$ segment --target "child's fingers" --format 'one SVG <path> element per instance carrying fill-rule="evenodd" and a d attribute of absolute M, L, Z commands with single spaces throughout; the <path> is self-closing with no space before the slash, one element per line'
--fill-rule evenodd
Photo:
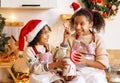
<path fill-rule="evenodd" d="M 75 61 L 80 62 L 80 59 L 78 58 L 74 58 Z"/>
<path fill-rule="evenodd" d="M 69 32 L 70 35 L 71 30 L 70 32 L 70 28 L 66 27 L 65 30 L 65 31 L 68 35 Z"/>

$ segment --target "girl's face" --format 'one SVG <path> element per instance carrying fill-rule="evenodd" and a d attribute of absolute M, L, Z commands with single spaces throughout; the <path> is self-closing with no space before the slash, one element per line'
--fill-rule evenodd
<path fill-rule="evenodd" d="M 41 33 L 39 44 L 44 45 L 46 45 L 48 42 L 50 30 L 49 29 L 46 25 L 45 27 L 42 31 L 42 35 Z"/>
<path fill-rule="evenodd" d="M 92 28 L 93 22 L 90 23 L 86 17 L 87 16 L 82 15 L 80 16 L 76 16 L 74 20 L 74 25 L 73 26 L 76 32 L 76 34 L 81 35 L 85 35 L 90 34 L 89 28 L 90 30 L 91 26 Z"/>

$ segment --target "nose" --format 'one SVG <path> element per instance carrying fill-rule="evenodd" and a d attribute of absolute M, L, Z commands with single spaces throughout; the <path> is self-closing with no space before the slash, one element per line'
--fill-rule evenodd
<path fill-rule="evenodd" d="M 82 28 L 80 24 L 79 23 L 76 27 L 76 30 L 81 30 Z"/>

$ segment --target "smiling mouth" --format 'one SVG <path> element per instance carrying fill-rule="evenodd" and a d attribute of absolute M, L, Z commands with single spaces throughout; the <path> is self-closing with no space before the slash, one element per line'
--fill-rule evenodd
<path fill-rule="evenodd" d="M 77 31 L 77 35 L 80 35 L 82 31 Z"/>

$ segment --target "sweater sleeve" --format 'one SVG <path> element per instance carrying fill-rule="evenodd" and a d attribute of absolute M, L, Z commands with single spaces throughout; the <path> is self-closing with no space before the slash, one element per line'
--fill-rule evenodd
<path fill-rule="evenodd" d="M 102 64 L 107 68 L 109 67 L 109 62 L 108 55 L 109 55 L 107 51 L 106 50 L 105 45 L 103 40 L 100 36 L 96 35 L 96 61 L 100 62 Z"/>
<path fill-rule="evenodd" d="M 30 72 L 32 72 L 36 74 L 40 74 L 41 72 L 45 71 L 44 66 L 44 64 L 41 64 L 35 56 L 35 54 L 32 48 L 30 47 L 28 47 L 25 52 L 26 52 L 26 56 L 28 65 L 30 69 Z"/>
<path fill-rule="evenodd" d="M 75 39 L 73 34 L 72 36 L 67 39 L 67 41 L 66 45 L 63 45 L 61 42 L 59 49 L 58 47 L 58 51 L 56 55 L 57 58 L 66 57 L 70 57 L 70 52 L 72 48 L 73 40 Z"/>

